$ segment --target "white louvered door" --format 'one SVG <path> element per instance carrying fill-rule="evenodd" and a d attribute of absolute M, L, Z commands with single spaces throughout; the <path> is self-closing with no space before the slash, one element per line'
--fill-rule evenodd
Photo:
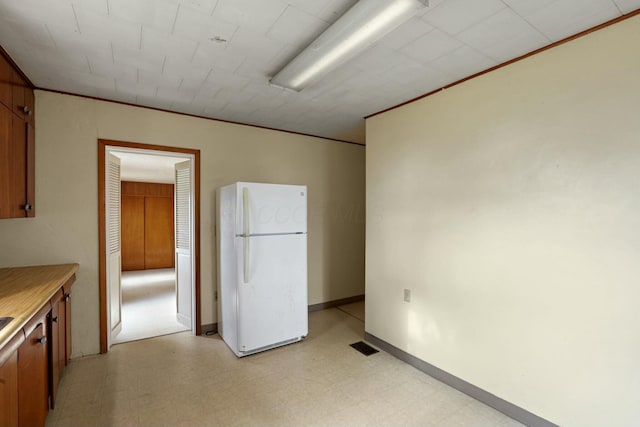
<path fill-rule="evenodd" d="M 177 321 L 192 329 L 192 287 L 193 275 L 191 246 L 192 238 L 192 225 L 191 220 L 193 207 L 191 196 L 191 173 L 190 160 L 175 164 L 175 220 L 176 272 L 177 290 L 176 297 Z"/>
<path fill-rule="evenodd" d="M 122 320 L 121 316 L 122 308 L 121 275 L 121 206 L 120 159 L 109 152 L 106 160 L 107 164 L 106 167 L 107 175 L 105 181 L 106 188 L 105 190 L 107 206 L 106 207 L 106 228 L 107 274 L 108 310 L 110 331 L 108 347 L 120 331 L 122 327 Z"/>

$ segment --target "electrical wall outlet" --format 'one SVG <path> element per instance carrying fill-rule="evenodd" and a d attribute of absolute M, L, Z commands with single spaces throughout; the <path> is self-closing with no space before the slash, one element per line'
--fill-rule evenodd
<path fill-rule="evenodd" d="M 404 289 L 404 301 L 406 302 L 410 302 L 411 298 L 411 290 L 409 289 Z"/>

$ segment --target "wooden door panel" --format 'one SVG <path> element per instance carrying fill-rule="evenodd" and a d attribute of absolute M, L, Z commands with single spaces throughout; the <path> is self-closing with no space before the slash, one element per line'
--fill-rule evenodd
<path fill-rule="evenodd" d="M 64 345 L 64 343 L 60 343 L 60 317 L 59 302 L 62 298 L 62 291 L 58 291 L 52 300 L 52 308 L 51 312 L 48 316 L 48 328 L 49 352 L 48 356 L 49 366 L 49 384 L 50 406 L 53 410 L 55 407 L 58 386 L 61 375 L 59 360 L 60 351 L 59 350 L 61 344 Z"/>
<path fill-rule="evenodd" d="M 11 213 L 10 204 L 10 184 L 11 186 L 9 162 L 10 148 L 12 121 L 13 116 L 9 108 L 0 104 L 0 218 L 9 218 Z"/>
<path fill-rule="evenodd" d="M 35 120 L 35 99 L 33 89 L 27 86 L 24 89 L 24 107 L 26 107 L 26 111 L 23 110 L 24 116 L 24 120 L 32 126 L 34 126 Z"/>
<path fill-rule="evenodd" d="M 12 111 L 16 114 L 20 116 L 24 122 L 23 114 L 24 116 L 25 98 L 25 88 L 28 87 L 18 72 L 12 69 Z"/>
<path fill-rule="evenodd" d="M 71 320 L 71 303 L 70 299 L 71 297 L 70 293 L 65 293 L 64 300 L 64 328 L 60 330 L 64 332 L 65 343 L 64 350 L 64 365 L 68 365 L 71 357 L 72 349 L 72 343 Z M 61 348 L 61 354 L 63 351 Z"/>
<path fill-rule="evenodd" d="M 145 197 L 145 250 L 145 269 L 168 268 L 173 268 L 175 255 L 174 236 L 173 198 L 165 197 Z"/>
<path fill-rule="evenodd" d="M 26 202 L 29 208 L 25 207 L 25 215 L 28 217 L 35 217 L 35 131 L 33 123 L 27 123 L 25 127 L 26 134 L 25 139 L 25 151 L 26 149 L 25 158 L 25 192 Z"/>
<path fill-rule="evenodd" d="M 11 86 L 12 80 L 12 69 L 6 59 L 0 55 L 0 103 L 4 104 L 10 111 L 12 108 L 12 90 Z"/>
<path fill-rule="evenodd" d="M 147 196 L 158 197 L 173 197 L 173 184 L 151 183 L 142 182 L 122 181 L 122 194 L 125 195 Z"/>
<path fill-rule="evenodd" d="M 11 218 L 26 217 L 25 209 L 27 190 L 26 184 L 27 164 L 27 152 L 26 125 L 23 119 L 13 114 L 12 120 L 13 121 L 12 130 L 12 137 L 9 145 L 10 157 L 10 185 L 11 191 L 10 195 L 11 199 L 10 202 Z"/>
<path fill-rule="evenodd" d="M 10 349 L 2 349 L 0 352 L 5 351 L 13 353 L 6 357 L 3 354 L 1 358 L 4 362 L 0 362 L 0 427 L 13 427 L 18 425 L 18 355 L 16 350 Z"/>
<path fill-rule="evenodd" d="M 122 195 L 121 216 L 122 232 L 121 236 L 122 240 L 122 271 L 145 270 L 145 198 L 141 196 Z"/>
<path fill-rule="evenodd" d="M 44 427 L 48 409 L 48 389 L 47 354 L 46 335 L 45 319 L 43 318 L 34 330 L 27 336 L 25 341 L 18 350 L 18 373 L 19 427 Z"/>

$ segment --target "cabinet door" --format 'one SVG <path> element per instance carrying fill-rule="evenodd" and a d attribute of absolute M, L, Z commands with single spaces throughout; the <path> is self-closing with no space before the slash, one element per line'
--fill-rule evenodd
<path fill-rule="evenodd" d="M 10 167 L 9 169 L 10 162 L 9 158 L 10 154 L 10 144 L 12 135 L 11 131 L 13 115 L 8 107 L 0 104 L 0 218 L 8 218 L 11 216 L 10 201 Z"/>
<path fill-rule="evenodd" d="M 26 203 L 23 207 L 27 217 L 35 217 L 35 131 L 33 122 L 28 122 L 25 127 L 26 135 L 26 152 L 25 157 L 26 163 L 25 168 L 26 176 L 25 174 Z"/>
<path fill-rule="evenodd" d="M 64 291 L 65 321 L 65 351 L 64 362 L 66 366 L 68 364 L 71 356 L 72 348 L 72 342 L 71 319 L 71 283 L 69 283 L 69 286 L 65 285 Z"/>
<path fill-rule="evenodd" d="M 23 118 L 25 103 L 25 93 L 26 83 L 18 72 L 12 69 L 12 104 L 13 106 L 12 111 L 16 114 Z"/>
<path fill-rule="evenodd" d="M 48 366 L 45 319 L 41 317 L 41 322 L 28 334 L 24 343 L 18 349 L 18 377 L 19 427 L 44 427 L 48 409 Z"/>
<path fill-rule="evenodd" d="M 13 427 L 18 425 L 18 355 L 16 350 L 12 348 L 7 348 L 0 351 L 0 427 Z"/>
<path fill-rule="evenodd" d="M 57 304 L 58 308 L 58 327 L 59 331 L 58 336 L 59 343 L 58 344 L 58 354 L 57 358 L 58 362 L 59 377 L 61 378 L 65 367 L 68 361 L 67 358 L 67 350 L 66 346 L 67 336 L 67 312 L 66 307 L 67 303 L 64 296 L 64 289 L 63 291 L 63 295 Z"/>
<path fill-rule="evenodd" d="M 49 384 L 50 406 L 54 410 L 56 400 L 59 381 L 61 377 L 60 360 L 60 347 L 65 345 L 64 341 L 60 341 L 61 335 L 64 340 L 64 335 L 60 332 L 60 315 L 59 304 L 62 300 L 62 293 L 60 290 L 51 301 L 52 305 L 51 313 L 47 316 L 48 322 L 48 334 L 49 344 L 48 348 L 49 352 Z"/>
<path fill-rule="evenodd" d="M 173 198 L 167 197 L 148 197 L 145 197 L 144 245 L 145 269 L 170 268 L 174 267 L 175 258 L 174 233 Z"/>
<path fill-rule="evenodd" d="M 13 113 L 12 118 L 12 135 L 9 146 L 10 156 L 9 173 L 10 189 L 9 193 L 10 201 L 10 216 L 13 218 L 25 217 L 26 213 L 25 208 L 27 187 L 26 189 L 27 159 L 26 126 L 24 120 Z"/>
<path fill-rule="evenodd" d="M 12 107 L 12 91 L 11 87 L 12 75 L 12 70 L 11 66 L 1 54 L 0 57 L 0 103 L 7 107 L 10 111 Z"/>
<path fill-rule="evenodd" d="M 121 235 L 122 249 L 122 271 L 141 270 L 145 270 L 145 258 L 144 251 L 145 237 L 144 232 L 145 200 L 144 196 L 121 195 L 121 217 L 122 231 Z"/>
<path fill-rule="evenodd" d="M 25 121 L 33 126 L 35 122 L 35 106 L 34 91 L 29 87 L 25 86 L 24 91 L 24 109 L 23 107 L 24 119 Z"/>

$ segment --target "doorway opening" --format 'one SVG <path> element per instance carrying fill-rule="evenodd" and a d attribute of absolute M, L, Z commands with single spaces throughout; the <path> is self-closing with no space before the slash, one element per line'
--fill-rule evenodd
<path fill-rule="evenodd" d="M 100 306 L 100 324 L 101 352 L 107 352 L 111 345 L 129 341 L 188 330 L 200 335 L 200 328 L 199 207 L 199 150 L 194 150 L 115 141 L 99 140 Z"/>
<path fill-rule="evenodd" d="M 175 274 L 175 198 L 176 164 L 191 160 L 188 155 L 176 156 L 149 154 L 147 149 L 142 152 L 120 151 L 116 148 L 107 151 L 120 159 L 120 183 L 121 265 L 122 321 L 121 329 L 111 341 L 115 344 L 190 330 L 191 311 L 189 306 L 185 317 L 179 317 L 180 312 L 177 308 L 178 296 L 178 285 Z"/>

